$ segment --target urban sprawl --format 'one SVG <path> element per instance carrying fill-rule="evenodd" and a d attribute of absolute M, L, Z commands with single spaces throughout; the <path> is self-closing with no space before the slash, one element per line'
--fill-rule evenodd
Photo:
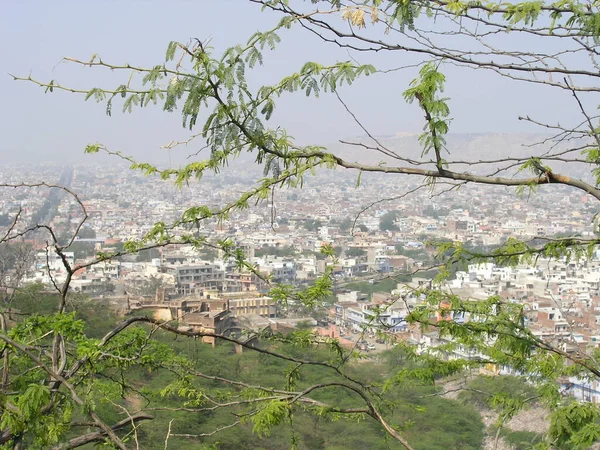
<path fill-rule="evenodd" d="M 424 349 L 444 343 L 435 330 L 406 325 L 405 317 L 422 299 L 410 291 L 433 283 L 436 250 L 431 241 L 448 240 L 488 252 L 511 237 L 528 240 L 538 237 L 595 235 L 594 206 L 582 192 L 557 186 L 518 196 L 514 189 L 469 186 L 449 191 L 442 186 L 418 189 L 419 179 L 363 176 L 359 188 L 355 175 L 338 170 L 307 177 L 303 189 L 277 189 L 266 200 L 247 209 L 233 211 L 227 220 L 208 219 L 174 232 L 194 233 L 213 243 L 228 240 L 243 251 L 257 273 L 239 268 L 233 260 L 211 246 L 199 250 L 190 245 L 168 245 L 109 260 L 78 270 L 70 283 L 70 290 L 87 294 L 96 301 L 104 301 L 121 313 L 142 308 L 189 329 L 219 333 L 269 327 L 279 331 L 302 324 L 361 352 L 379 352 L 400 338 Z M 260 174 L 241 167 L 176 188 L 172 182 L 148 177 L 117 164 L 84 164 L 67 167 L 51 166 L 5 166 L 0 169 L 0 178 L 11 184 L 40 182 L 63 185 L 78 195 L 78 201 L 63 190 L 43 186 L 5 189 L 0 197 L 0 235 L 4 235 L 20 210 L 18 226 L 24 229 L 35 224 L 47 224 L 63 242 L 70 240 L 83 216 L 82 205 L 89 216 L 64 254 L 72 267 L 92 261 L 99 252 L 109 253 L 121 250 L 125 242 L 142 238 L 156 222 L 174 223 L 190 205 L 205 205 L 215 211 L 250 189 Z M 467 299 L 484 300 L 493 295 L 525 306 L 527 327 L 536 335 L 568 352 L 587 351 L 600 345 L 600 252 L 585 260 L 537 259 L 534 264 L 503 267 L 490 263 L 472 264 L 438 287 Z M 62 259 L 47 244 L 48 238 L 41 231 L 24 237 L 32 252 L 18 284 L 40 283 L 50 289 L 53 283 L 63 283 L 67 275 Z M 334 281 L 333 295 L 312 310 L 291 303 L 285 306 L 272 302 L 265 278 L 298 287 L 305 286 L 330 268 Z M 596 380 L 565 379 L 565 392 L 586 401 L 600 403 L 600 387 Z M 371 319 L 376 313 L 390 339 L 382 339 Z M 319 251 L 327 243 L 335 249 L 337 258 L 325 258 Z M 457 348 L 455 357 L 470 357 Z M 5 273 L 8 282 L 18 274 Z M 487 368 L 498 373 L 503 368 Z"/>

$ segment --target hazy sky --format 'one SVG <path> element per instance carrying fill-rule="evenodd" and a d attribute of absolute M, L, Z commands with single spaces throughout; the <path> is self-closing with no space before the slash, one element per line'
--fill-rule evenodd
<path fill-rule="evenodd" d="M 74 87 L 116 87 L 127 78 L 125 73 L 116 76 L 105 70 L 77 67 L 59 62 L 64 55 L 85 59 L 96 53 L 109 62 L 152 65 L 161 63 L 168 42 L 174 40 L 187 41 L 191 36 L 210 41 L 219 50 L 246 40 L 254 31 L 267 29 L 278 22 L 278 15 L 260 11 L 259 7 L 243 0 L 95 1 L 42 0 L 38 1 L 2 0 L 0 4 L 0 96 L 3 106 L 0 110 L 0 162 L 57 160 L 76 161 L 94 157 L 82 155 L 86 143 L 98 142 L 141 159 L 166 162 L 169 156 L 159 147 L 174 139 L 186 138 L 179 113 L 164 114 L 159 107 L 122 114 L 117 106 L 111 119 L 105 115 L 103 106 L 79 96 L 62 92 L 47 94 L 32 84 L 12 81 L 8 74 L 27 75 L 46 81 L 53 79 Z M 447 93 L 451 100 L 453 132 L 488 132 L 539 131 L 518 121 L 518 114 L 547 115 L 555 108 L 562 108 L 561 100 L 544 95 L 544 91 L 525 84 L 517 84 L 489 75 L 450 68 L 448 72 Z M 375 133 L 418 132 L 422 129 L 422 114 L 415 105 L 406 105 L 401 94 L 416 73 L 416 69 L 382 78 L 371 78 L 358 83 L 352 90 L 341 91 L 345 100 Z M 329 143 L 341 138 L 362 134 L 337 101 L 329 95 L 318 100 L 306 99 L 301 94 L 283 99 L 274 123 L 283 125 L 303 143 Z M 307 59 L 328 63 L 349 58 L 347 53 L 324 44 L 300 28 L 281 33 L 283 43 L 277 51 L 265 55 L 265 66 L 252 79 L 273 81 L 276 77 L 298 70 Z M 391 68 L 411 61 L 410 56 L 400 52 L 379 56 L 378 64 Z"/>

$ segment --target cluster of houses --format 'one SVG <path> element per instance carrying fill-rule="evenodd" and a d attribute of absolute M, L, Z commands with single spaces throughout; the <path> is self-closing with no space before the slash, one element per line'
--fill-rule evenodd
<path fill-rule="evenodd" d="M 483 188 L 454 190 L 450 196 L 403 196 L 381 203 L 382 192 L 406 192 L 412 186 L 398 184 L 397 180 L 365 178 L 361 190 L 354 189 L 355 180 L 334 173 L 310 181 L 303 190 L 282 191 L 264 203 L 245 210 L 233 211 L 226 221 L 207 220 L 200 223 L 194 232 L 210 241 L 229 239 L 242 249 L 257 271 L 242 270 L 221 254 L 201 254 L 191 246 L 166 246 L 143 258 L 134 256 L 105 261 L 77 270 L 69 284 L 74 291 L 123 299 L 127 308 L 154 307 L 188 327 L 219 332 L 245 321 L 244 327 L 289 326 L 302 321 L 316 325 L 316 320 L 284 312 L 269 300 L 265 278 L 297 287 L 309 282 L 330 268 L 337 283 L 380 277 L 390 273 L 410 274 L 425 267 L 435 251 L 426 241 L 443 239 L 489 248 L 513 237 L 553 236 L 559 233 L 594 236 L 596 226 L 589 221 L 591 206 L 580 194 L 559 189 L 554 197 L 545 193 L 530 201 L 501 190 Z M 246 191 L 257 177 L 243 171 L 222 183 L 209 179 L 203 185 L 193 182 L 179 190 L 170 183 L 145 178 L 118 166 L 77 166 L 67 174 L 72 189 L 78 193 L 88 217 L 73 245 L 60 256 L 47 249 L 45 236 L 34 236 L 30 242 L 35 251 L 31 269 L 21 282 L 61 283 L 67 278 L 63 256 L 71 267 L 92 261 L 96 253 L 118 250 L 127 240 L 141 238 L 157 222 L 174 223 L 190 205 L 200 204 L 215 208 L 235 199 L 237 193 Z M 476 301 L 494 295 L 526 307 L 526 324 L 535 335 L 560 347 L 564 352 L 586 352 L 600 344 L 600 263 L 597 255 L 587 261 L 538 260 L 534 266 L 499 267 L 492 264 L 472 265 L 439 288 Z M 338 292 L 335 305 L 328 310 L 328 320 L 341 338 L 365 331 L 375 336 L 374 316 L 386 332 L 425 348 L 441 344 L 434 331 L 423 332 L 407 325 L 405 318 L 423 299 L 410 293 L 416 288 L 433 285 L 430 279 L 413 277 L 411 283 L 402 283 L 392 292 L 367 295 L 357 291 Z M 47 190 L 39 189 L 30 197 L 15 189 L 0 198 L 0 211 L 7 214 L 0 226 L 0 234 L 8 229 L 16 210 L 24 225 L 35 219 L 48 222 L 57 235 L 68 237 L 81 222 L 81 205 L 70 196 L 52 197 Z M 595 381 L 569 380 L 572 395 L 600 402 L 600 390 Z M 41 167 L 38 174 L 29 166 L 23 174 L 11 170 L 6 179 L 49 178 L 48 168 Z M 336 261 L 325 259 L 318 252 L 324 243 L 339 249 Z M 393 211 L 395 217 L 391 226 L 383 227 L 381 219 Z M 174 228 L 174 233 L 190 233 L 189 228 Z M 49 210 L 43 218 L 35 214 L 39 209 Z"/>
<path fill-rule="evenodd" d="M 496 296 L 508 303 L 523 305 L 525 326 L 537 337 L 567 354 L 580 358 L 600 348 L 600 258 L 596 256 L 590 260 L 581 261 L 564 259 L 556 260 L 538 259 L 535 266 L 500 267 L 490 263 L 470 265 L 467 271 L 457 273 L 454 279 L 435 287 L 466 299 L 483 300 Z M 432 280 L 413 278 L 412 282 L 399 284 L 397 289 L 389 293 L 376 293 L 369 298 L 359 292 L 349 292 L 338 295 L 330 316 L 342 335 L 360 332 L 373 336 L 383 330 L 395 339 L 402 339 L 410 342 L 422 350 L 432 350 L 448 342 L 446 337 L 440 337 L 435 328 L 430 328 L 425 331 L 417 324 L 408 325 L 404 319 L 424 298 L 411 294 L 423 286 L 431 287 Z M 562 380 L 564 392 L 586 401 L 600 404 L 600 380 L 572 378 Z M 449 353 L 445 348 L 445 358 L 477 358 L 483 356 L 459 346 Z M 505 367 L 487 366 L 486 370 L 495 373 L 512 373 Z M 459 323 L 478 318 L 463 314 L 451 318 Z M 440 316 L 433 320 L 445 320 Z"/>

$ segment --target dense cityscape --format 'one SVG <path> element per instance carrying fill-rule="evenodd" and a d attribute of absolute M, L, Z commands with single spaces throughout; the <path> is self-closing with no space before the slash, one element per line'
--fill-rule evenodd
<path fill-rule="evenodd" d="M 589 222 L 592 208 L 581 193 L 566 188 L 520 196 L 514 190 L 466 187 L 450 192 L 439 187 L 419 190 L 389 178 L 364 177 L 359 189 L 351 173 L 323 172 L 308 180 L 304 189 L 277 190 L 268 200 L 246 210 L 234 212 L 227 221 L 209 220 L 200 222 L 194 232 L 213 243 L 228 239 L 244 252 L 258 273 L 242 270 L 215 248 L 196 249 L 191 245 L 169 245 L 101 262 L 78 271 L 70 282 L 71 290 L 107 300 L 120 313 L 149 308 L 160 317 L 178 320 L 182 328 L 220 333 L 227 329 L 286 329 L 303 323 L 323 335 L 338 338 L 342 345 L 367 353 L 382 351 L 401 338 L 417 347 L 431 348 L 445 343 L 433 331 L 407 325 L 405 318 L 422 300 L 410 293 L 417 287 L 434 283 L 437 250 L 434 242 L 457 241 L 469 248 L 489 251 L 514 236 L 525 240 L 563 236 L 594 236 L 595 224 Z M 83 164 L 71 166 L 10 166 L 2 169 L 1 178 L 13 183 L 53 180 L 77 193 L 77 198 L 47 187 L 8 190 L 0 200 L 0 208 L 5 214 L 0 233 L 7 231 L 16 212 L 20 210 L 19 225 L 47 222 L 62 239 L 69 239 L 81 220 L 83 207 L 89 216 L 65 252 L 70 266 L 85 265 L 104 252 L 121 251 L 125 242 L 142 238 L 156 222 L 174 223 L 191 203 L 217 208 L 249 188 L 259 173 L 237 165 L 224 175 L 179 187 L 135 172 L 120 164 Z M 582 351 L 600 341 L 600 262 L 596 254 L 590 261 L 537 259 L 534 264 L 503 267 L 490 263 L 472 264 L 457 271 L 439 287 L 462 297 L 483 300 L 493 295 L 525 306 L 527 325 L 534 334 L 568 352 Z M 268 281 L 302 287 L 324 273 L 328 267 L 334 279 L 334 295 L 312 310 L 293 305 L 277 305 L 268 295 Z M 18 283 L 40 283 L 49 288 L 67 277 L 63 262 L 40 233 L 24 242 L 32 247 L 29 263 L 18 275 Z M 600 402 L 600 391 L 595 380 L 588 382 L 575 378 L 565 381 L 564 393 L 587 401 Z M 326 259 L 318 251 L 327 243 L 337 251 L 335 260 Z M 488 373 L 503 373 L 504 368 L 489 366 Z M 371 323 L 377 309 L 379 324 Z M 456 357 L 478 357 L 457 352 Z M 391 193 L 383 202 L 381 192 Z"/>

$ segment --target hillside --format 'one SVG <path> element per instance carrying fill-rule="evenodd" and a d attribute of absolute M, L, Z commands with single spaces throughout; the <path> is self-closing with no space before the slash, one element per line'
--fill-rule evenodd
<path fill-rule="evenodd" d="M 565 144 L 558 144 L 551 140 L 541 145 L 536 145 L 551 137 L 547 134 L 507 133 L 471 133 L 469 134 L 448 134 L 446 143 L 447 151 L 442 157 L 449 161 L 467 161 L 472 162 L 529 156 L 540 156 L 548 153 L 553 154 L 567 149 Z M 363 136 L 345 139 L 337 143 L 328 146 L 328 150 L 345 159 L 365 164 L 377 165 L 383 163 L 390 165 L 406 165 L 406 162 L 387 156 L 382 152 L 364 147 L 377 147 L 376 143 L 370 138 Z M 375 137 L 382 147 L 393 152 L 403 158 L 431 161 L 433 154 L 422 156 L 422 147 L 418 141 L 418 134 L 404 133 L 389 136 Z M 498 163 L 493 163 L 474 166 L 470 166 L 466 164 L 455 164 L 451 166 L 456 170 L 483 173 L 492 171 L 504 166 Z M 576 163 L 569 163 L 569 173 L 583 175 L 586 164 Z M 564 170 L 566 163 L 559 161 L 552 161 L 551 167 L 555 170 Z M 514 173 L 516 169 L 512 168 L 507 173 Z M 574 147 L 580 144 L 568 143 Z"/>

